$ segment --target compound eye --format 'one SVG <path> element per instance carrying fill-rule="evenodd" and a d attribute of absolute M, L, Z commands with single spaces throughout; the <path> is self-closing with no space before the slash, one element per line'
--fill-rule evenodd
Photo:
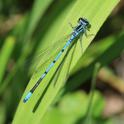
<path fill-rule="evenodd" d="M 88 23 L 87 26 L 88 30 L 89 29 L 91 28 L 91 24 Z"/>
<path fill-rule="evenodd" d="M 83 21 L 83 18 L 80 17 L 78 20 L 78 22 Z"/>
<path fill-rule="evenodd" d="M 86 23 L 88 23 L 88 20 L 84 18 L 83 21 Z"/>

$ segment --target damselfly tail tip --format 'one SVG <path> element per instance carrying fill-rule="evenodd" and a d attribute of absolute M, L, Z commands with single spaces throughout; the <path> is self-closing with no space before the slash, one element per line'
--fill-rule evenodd
<path fill-rule="evenodd" d="M 32 94 L 30 91 L 23 100 L 24 104 L 25 103 L 28 101 Z"/>

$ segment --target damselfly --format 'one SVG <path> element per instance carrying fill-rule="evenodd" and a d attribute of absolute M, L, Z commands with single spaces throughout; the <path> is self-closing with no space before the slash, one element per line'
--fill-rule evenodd
<path fill-rule="evenodd" d="M 72 24 L 71 26 L 73 29 L 73 33 L 72 31 L 70 38 L 69 39 L 58 54 L 55 58 L 46 69 L 45 72 L 44 72 L 36 83 L 26 96 L 23 101 L 24 103 L 27 102 L 32 95 L 33 93 L 39 85 L 43 79 L 44 79 L 47 74 L 51 69 L 57 61 L 61 56 L 66 49 L 71 45 L 76 38 L 82 36 L 83 34 L 87 35 L 86 32 L 88 30 L 91 28 L 91 25 L 87 19 L 83 18 L 79 18 L 77 26 L 73 27 L 72 27 Z"/>

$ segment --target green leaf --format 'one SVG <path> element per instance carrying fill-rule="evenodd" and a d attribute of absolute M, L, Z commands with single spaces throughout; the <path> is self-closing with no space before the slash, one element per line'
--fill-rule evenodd
<path fill-rule="evenodd" d="M 6 67 L 9 60 L 13 51 L 15 43 L 15 38 L 11 36 L 8 36 L 10 37 L 6 37 L 8 38 L 6 39 L 4 44 L 3 45 L 0 56 L 0 85 L 1 85 L 3 77 L 5 73 Z"/>
<path fill-rule="evenodd" d="M 59 101 L 58 105 L 49 109 L 42 120 L 43 124 L 51 124 L 49 123 L 56 124 L 74 124 L 80 120 L 82 120 L 82 123 L 85 122 L 87 107 L 88 107 L 88 103 L 90 99 L 89 95 L 84 92 L 80 91 L 72 93 L 69 93 L 63 96 L 63 98 Z M 93 119 L 100 117 L 100 116 L 102 113 L 104 106 L 104 100 L 102 95 L 97 91 L 95 91 L 94 94 L 93 102 L 91 103 L 93 106 L 93 112 L 92 110 Z"/>
<path fill-rule="evenodd" d="M 41 0 L 43 1 L 39 0 L 35 0 L 33 5 L 32 10 L 30 14 L 30 17 L 28 19 L 28 24 L 25 40 L 31 37 L 33 32 L 34 32 L 35 29 L 38 24 L 40 19 L 43 15 L 47 9 L 50 4 L 53 0 Z"/>
<path fill-rule="evenodd" d="M 43 15 L 52 1 L 53 0 L 45 0 L 43 1 L 39 0 L 35 0 L 34 5 L 30 13 L 25 14 L 22 18 L 21 20 L 13 30 L 12 33 L 16 37 L 18 38 L 18 41 L 22 42 L 18 45 L 23 45 L 19 48 L 21 48 L 22 52 L 14 66 L 14 67 L 11 71 L 11 72 L 8 76 L 4 81 L 4 85 L 0 88 L 0 94 L 2 94 L 5 88 L 13 82 L 11 81 L 13 77 L 18 75 L 17 72 L 20 68 L 24 68 L 26 58 L 28 57 L 33 49 L 34 45 L 35 47 L 34 43 L 31 42 L 31 38 L 36 27 L 37 26 L 40 19 Z"/>
<path fill-rule="evenodd" d="M 123 32 L 119 34 L 114 36 L 110 36 L 92 45 L 86 52 L 84 56 L 82 56 L 77 65 L 73 70 L 71 74 L 71 76 L 69 80 L 66 88 L 70 91 L 71 90 L 76 88 L 81 85 L 80 84 L 84 82 L 90 77 L 91 77 L 93 70 L 93 68 L 96 62 L 99 62 L 101 65 L 102 66 L 109 64 L 112 60 L 119 56 L 120 54 L 124 49 L 123 47 L 124 45 L 123 38 L 124 40 L 124 34 Z M 83 78 L 81 78 L 82 76 L 83 74 Z M 77 83 L 74 82 L 76 81 Z"/>
<path fill-rule="evenodd" d="M 99 71 L 100 67 L 100 63 L 96 63 L 95 67 L 94 68 L 92 79 L 91 83 L 90 96 L 88 105 L 87 110 L 86 116 L 85 123 L 90 124 L 92 123 L 92 118 L 93 120 L 92 114 L 93 116 L 93 104 L 95 89 L 96 85 L 96 81 L 97 75 Z M 94 108 L 94 110 L 95 110 L 95 109 Z"/>
<path fill-rule="evenodd" d="M 0 102 L 0 124 L 4 124 L 5 123 L 6 113 L 6 108 L 5 103 Z"/>
<path fill-rule="evenodd" d="M 67 79 L 69 73 L 73 68 L 76 64 L 79 59 L 91 42 L 93 38 L 93 37 L 86 39 L 84 36 L 83 41 L 83 53 L 81 50 L 80 43 L 78 43 L 72 47 L 72 48 L 65 57 L 64 56 L 64 55 L 60 58 L 56 64 L 43 80 L 41 84 L 34 93 L 30 101 L 25 104 L 22 102 L 24 97 L 26 94 L 32 87 L 37 81 L 48 65 L 50 63 L 46 63 L 43 67 L 41 67 L 37 70 L 41 70 L 37 73 L 34 73 L 34 74 L 21 100 L 13 121 L 13 124 L 16 123 L 20 124 L 21 123 L 27 124 L 28 123 L 35 124 L 42 123 L 42 118 L 46 112 L 49 107 L 52 103 L 56 96 L 60 91 L 64 84 Z M 61 38 L 63 34 L 67 34 L 72 31 L 71 30 L 68 26 L 68 22 L 70 22 L 74 25 L 78 24 L 77 23 L 78 18 L 83 16 L 89 20 L 92 26 L 90 33 L 95 35 L 98 31 L 112 10 L 118 2 L 118 0 L 109 0 L 111 1 L 105 0 L 101 5 L 101 0 L 91 1 L 93 0 L 78 0 L 76 1 L 75 1 L 63 10 L 54 22 L 49 29 L 49 30 L 42 39 L 43 43 L 41 48 L 45 47 L 53 41 L 56 41 Z M 58 70 L 58 66 L 60 65 L 61 63 L 61 65 Z M 51 50 L 51 55 L 54 50 L 54 48 L 52 52 Z M 61 60 L 64 58 L 64 62 Z"/>

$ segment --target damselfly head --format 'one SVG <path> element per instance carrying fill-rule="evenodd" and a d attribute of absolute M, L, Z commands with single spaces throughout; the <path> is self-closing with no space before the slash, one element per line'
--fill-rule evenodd
<path fill-rule="evenodd" d="M 88 31 L 91 27 L 91 24 L 89 22 L 86 18 L 79 18 L 78 23 L 85 26 L 87 29 Z"/>

